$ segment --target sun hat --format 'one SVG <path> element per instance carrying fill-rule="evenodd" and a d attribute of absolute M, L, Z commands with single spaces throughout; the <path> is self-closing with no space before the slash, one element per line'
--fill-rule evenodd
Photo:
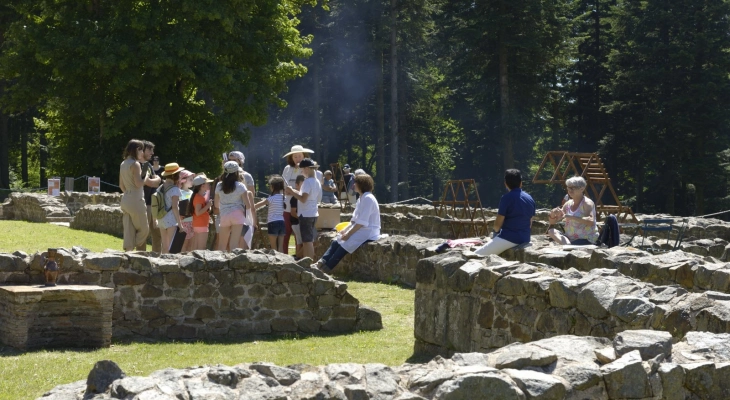
<path fill-rule="evenodd" d="M 299 153 L 310 153 L 310 154 L 314 153 L 314 151 L 310 149 L 304 148 L 303 146 L 299 145 L 294 145 L 293 147 L 292 145 L 290 152 L 285 154 L 282 158 L 286 158 L 288 156 L 292 154 Z"/>
<path fill-rule="evenodd" d="M 227 161 L 224 165 L 224 169 L 226 174 L 236 173 L 239 169 L 239 165 L 234 161 Z"/>
<path fill-rule="evenodd" d="M 194 175 L 194 173 L 188 170 L 184 170 L 180 172 L 180 178 L 181 180 L 185 180 L 190 177 Z"/>
<path fill-rule="evenodd" d="M 245 161 L 245 157 L 242 152 L 238 151 L 231 151 L 228 155 L 229 160 L 232 159 L 237 159 L 241 161 L 241 163 L 244 163 Z"/>
<path fill-rule="evenodd" d="M 193 186 L 197 186 L 201 185 L 205 183 L 210 183 L 214 181 L 210 179 L 209 179 L 204 172 L 199 174 L 193 179 Z"/>
<path fill-rule="evenodd" d="M 299 168 L 314 167 L 315 165 L 315 163 L 309 158 L 304 158 L 299 164 Z"/>
<path fill-rule="evenodd" d="M 179 172 L 185 171 L 185 168 L 181 167 L 176 163 L 169 163 L 165 165 L 164 172 L 160 175 L 164 177 L 172 175 Z"/>

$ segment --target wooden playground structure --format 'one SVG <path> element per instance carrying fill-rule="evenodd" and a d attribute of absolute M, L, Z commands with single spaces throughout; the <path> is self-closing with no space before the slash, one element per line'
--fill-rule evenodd
<path fill-rule="evenodd" d="M 629 218 L 634 222 L 639 222 L 630 207 L 622 205 L 612 185 L 611 180 L 600 157 L 597 153 L 576 153 L 564 151 L 550 151 L 545 156 L 532 181 L 537 184 L 559 184 L 565 187 L 565 181 L 574 176 L 582 176 L 587 182 L 586 194 L 595 202 L 597 216 L 599 220 L 606 218 L 609 214 L 614 214 L 620 222 L 626 222 Z M 607 193 L 614 204 L 604 204 L 603 198 Z M 544 179 L 545 174 L 550 172 L 552 167 L 552 174 L 548 179 Z"/>
<path fill-rule="evenodd" d="M 486 236 L 488 232 L 488 225 L 491 221 L 486 218 L 484 213 L 474 179 L 466 179 L 464 180 L 449 180 L 445 185 L 441 200 L 433 202 L 437 215 L 442 218 L 451 217 L 450 224 L 453 235 L 455 239 L 461 238 Z"/>

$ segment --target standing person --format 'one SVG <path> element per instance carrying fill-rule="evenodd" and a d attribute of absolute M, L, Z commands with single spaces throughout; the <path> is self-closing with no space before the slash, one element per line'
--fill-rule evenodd
<path fill-rule="evenodd" d="M 182 224 L 181 225 L 186 236 L 181 252 L 187 252 L 192 250 L 194 233 L 193 226 L 193 214 L 189 212 L 189 206 L 192 201 L 192 190 L 194 173 L 190 171 L 186 170 L 180 173 L 180 179 L 177 186 L 181 189 L 180 206 L 180 212 L 182 220 Z"/>
<path fill-rule="evenodd" d="M 123 161 L 120 166 L 120 185 L 123 195 L 119 206 L 123 212 L 123 247 L 124 251 L 145 250 L 149 227 L 147 220 L 147 209 L 145 205 L 143 186 L 152 182 L 147 170 L 143 175 L 140 162 L 144 162 L 144 143 L 139 140 L 133 139 L 128 142 L 123 155 Z"/>
<path fill-rule="evenodd" d="M 300 145 L 295 145 L 291 147 L 291 151 L 282 157 L 286 158 L 287 164 L 281 175 L 285 181 L 287 187 L 293 187 L 297 176 L 303 173 L 298 165 L 307 155 L 315 153 L 311 150 L 307 149 Z M 288 254 L 289 241 L 292 233 L 291 220 L 292 213 L 291 215 L 290 203 L 291 195 L 287 194 L 286 198 L 284 214 L 285 229 L 285 234 L 283 240 L 283 247 L 281 253 Z"/>
<path fill-rule="evenodd" d="M 351 254 L 364 243 L 379 239 L 381 227 L 379 205 L 372 192 L 374 185 L 373 178 L 366 174 L 362 174 L 354 176 L 354 183 L 355 189 L 360 195 L 349 225 L 337 235 L 337 240 L 333 241 L 323 256 L 314 266 L 320 270 L 329 274 L 346 254 Z"/>
<path fill-rule="evenodd" d="M 281 176 L 275 175 L 270 178 L 269 182 L 270 196 L 255 205 L 256 209 L 266 206 L 268 206 L 267 228 L 268 235 L 270 242 L 271 249 L 277 250 L 282 248 L 285 229 L 283 212 L 285 199 L 284 192 L 284 181 Z"/>
<path fill-rule="evenodd" d="M 239 165 L 234 161 L 229 161 L 224 164 L 224 173 L 222 178 L 215 188 L 215 203 L 220 211 L 220 226 L 218 242 L 218 250 L 223 251 L 227 249 L 233 250 L 238 246 L 241 235 L 242 227 L 245 222 L 244 207 L 253 210 L 253 204 L 251 204 L 246 187 L 239 179 Z"/>
<path fill-rule="evenodd" d="M 179 202 L 182 194 L 178 184 L 181 174 L 185 169 L 181 167 L 176 163 L 167 163 L 161 177 L 165 178 L 164 182 L 157 190 L 164 192 L 166 214 L 163 218 L 158 220 L 158 224 L 161 234 L 161 254 L 169 253 L 170 247 L 177 230 L 182 231 L 182 221 L 179 208 Z"/>
<path fill-rule="evenodd" d="M 298 202 L 297 198 L 292 196 L 290 200 L 291 215 L 290 219 L 291 223 L 292 231 L 295 238 L 295 257 L 296 261 L 302 257 L 302 248 L 301 231 L 299 226 L 298 211 Z M 295 181 L 294 189 L 301 190 L 301 186 L 306 178 L 304 175 L 298 175 Z"/>
<path fill-rule="evenodd" d="M 298 199 L 298 210 L 299 224 L 302 237 L 302 252 L 304 257 L 314 258 L 314 242 L 317 236 L 316 223 L 318 215 L 318 206 L 317 201 L 321 195 L 321 186 L 315 177 L 314 163 L 310 158 L 305 158 L 298 164 L 306 178 L 301 187 L 301 191 L 298 191 L 288 186 L 285 193 Z"/>
<path fill-rule="evenodd" d="M 154 149 L 155 145 L 149 141 L 143 141 L 144 145 L 144 162 L 141 162 L 142 171 L 142 175 L 149 174 L 150 180 L 146 182 L 143 188 L 144 196 L 147 212 L 147 218 L 149 229 L 149 234 L 152 240 L 152 251 L 160 253 L 161 241 L 160 231 L 157 226 L 157 219 L 152 215 L 151 200 L 152 196 L 163 180 L 158 176 L 165 170 L 159 166 L 159 157 L 154 156 Z M 152 159 L 152 164 L 149 163 Z"/>
<path fill-rule="evenodd" d="M 348 190 L 349 186 L 350 188 L 350 182 L 353 177 L 349 164 L 346 164 L 342 167 L 344 187 L 344 191 L 343 194 L 340 194 L 340 200 L 344 200 L 348 198 L 349 197 Z M 350 202 L 352 203 L 350 204 L 354 204 L 354 200 Z"/>
<path fill-rule="evenodd" d="M 322 203 L 329 204 L 337 204 L 338 202 L 336 198 L 335 193 L 338 191 L 335 184 L 333 178 L 332 171 L 328 170 L 324 172 L 324 177 L 322 185 Z"/>
<path fill-rule="evenodd" d="M 253 194 L 256 193 L 255 182 L 251 174 L 245 171 L 243 167 L 245 161 L 245 157 L 242 152 L 238 151 L 231 151 L 228 155 L 229 161 L 234 161 L 238 164 L 241 169 L 239 172 L 243 183 L 246 185 L 247 190 Z"/>
<path fill-rule="evenodd" d="M 521 189 L 522 185 L 521 172 L 516 169 L 508 169 L 505 173 L 504 185 L 510 191 L 501 197 L 497 216 L 493 226 L 492 240 L 475 251 L 477 254 L 484 255 L 493 254 L 497 255 L 510 248 L 530 242 L 530 230 L 536 207 L 535 203 L 531 196 Z"/>
<path fill-rule="evenodd" d="M 193 221 L 192 225 L 194 233 L 192 250 L 205 250 L 207 246 L 210 216 L 209 212 L 212 206 L 213 200 L 210 196 L 210 183 L 214 181 L 209 179 L 203 172 L 193 178 L 192 200 L 189 204 L 187 213 L 192 215 Z"/>
<path fill-rule="evenodd" d="M 575 176 L 566 181 L 567 190 L 570 198 L 561 208 L 556 208 L 551 211 L 549 218 L 550 224 L 555 224 L 561 220 L 565 220 L 565 234 L 562 234 L 557 230 L 553 228 L 548 231 L 548 235 L 559 244 L 588 245 L 597 243 L 599 233 L 596 221 L 596 212 L 595 203 L 584 195 L 587 184 L 584 178 L 579 176 Z"/>

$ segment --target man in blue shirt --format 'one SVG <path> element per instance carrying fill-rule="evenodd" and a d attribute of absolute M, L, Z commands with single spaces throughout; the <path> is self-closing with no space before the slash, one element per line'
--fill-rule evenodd
<path fill-rule="evenodd" d="M 498 214 L 493 227 L 492 240 L 476 250 L 477 254 L 484 255 L 493 254 L 497 255 L 510 248 L 530 242 L 530 236 L 532 220 L 535 215 L 536 205 L 532 197 L 521 189 L 522 185 L 521 172 L 516 169 L 510 169 L 505 172 L 505 185 L 509 192 L 502 196 L 499 205 Z"/>

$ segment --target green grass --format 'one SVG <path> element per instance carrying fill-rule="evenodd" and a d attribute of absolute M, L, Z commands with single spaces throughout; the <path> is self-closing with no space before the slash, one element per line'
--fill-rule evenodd
<path fill-rule="evenodd" d="M 383 363 L 389 365 L 400 365 L 412 356 L 413 344 L 414 291 L 396 286 L 375 283 L 348 282 L 349 292 L 364 304 L 371 306 L 382 313 L 384 329 L 380 331 L 328 336 L 293 336 L 244 339 L 236 342 L 183 343 L 179 342 L 149 343 L 114 343 L 111 348 L 92 350 L 42 350 L 22 353 L 7 347 L 0 347 L 0 399 L 35 399 L 56 385 L 85 379 L 96 361 L 107 359 L 115 361 L 127 375 L 147 375 L 153 371 L 169 367 L 180 368 L 205 364 L 219 364 L 232 365 L 246 362 L 265 361 L 283 365 L 302 363 L 317 365 L 348 362 L 363 363 Z M 121 247 L 121 240 L 113 237 L 45 225 L 0 221 L 0 251 L 12 251 L 19 249 L 28 252 L 54 246 L 63 247 L 80 244 L 93 250 Z M 16 230 L 23 229 L 23 234 Z"/>
<path fill-rule="evenodd" d="M 10 252 L 21 250 L 29 254 L 39 251 L 43 252 L 50 248 L 64 247 L 69 249 L 73 246 L 81 246 L 95 252 L 100 252 L 106 249 L 122 250 L 122 239 L 106 234 L 89 232 L 71 229 L 66 227 L 40 223 L 33 223 L 21 221 L 12 221 L 0 220 L 0 252 Z"/>

